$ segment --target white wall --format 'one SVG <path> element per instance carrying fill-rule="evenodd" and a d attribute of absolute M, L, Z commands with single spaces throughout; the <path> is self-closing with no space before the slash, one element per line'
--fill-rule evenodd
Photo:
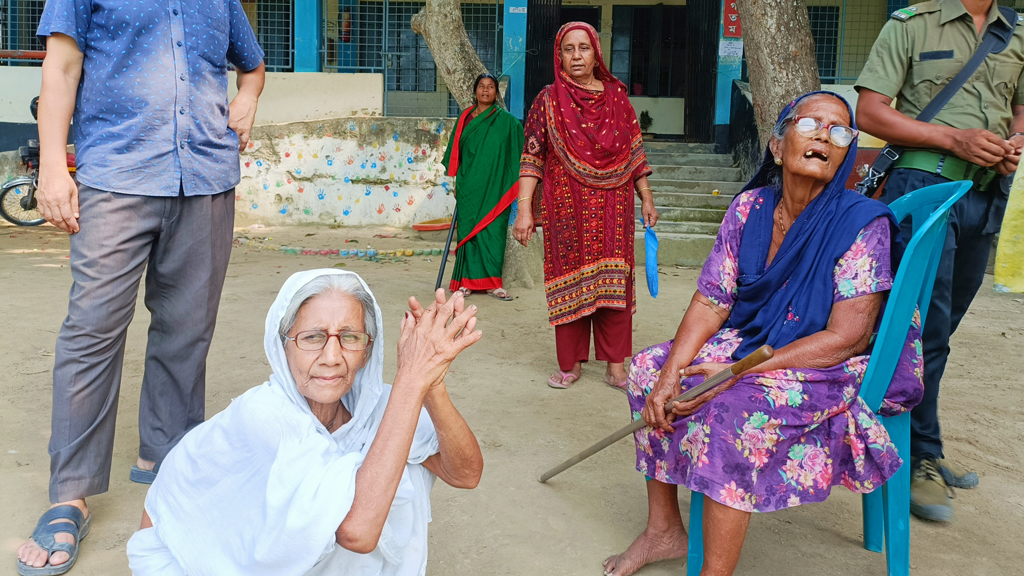
<path fill-rule="evenodd" d="M 295 73 L 267 73 L 267 81 L 259 103 L 256 121 L 257 125 L 277 124 L 356 116 L 383 116 L 383 74 Z M 235 74 L 231 72 L 229 80 L 229 97 L 234 97 L 237 91 L 235 87 Z"/>
<path fill-rule="evenodd" d="M 321 223 L 355 226 L 375 225 L 400 226 L 451 215 L 455 199 L 448 194 L 452 181 L 443 175 L 442 159 L 454 120 L 446 119 L 362 117 L 260 126 L 255 129 L 250 146 L 242 153 L 241 182 L 236 189 L 236 221 L 240 226 L 256 223 L 269 225 Z"/>
<path fill-rule="evenodd" d="M 266 86 L 260 100 L 256 121 L 258 125 L 273 124 L 355 116 L 381 116 L 383 112 L 383 76 L 379 74 L 287 73 L 268 73 Z M 0 67 L 0 122 L 21 123 L 35 123 L 29 111 L 30 99 L 39 95 L 41 84 L 41 67 Z M 235 75 L 231 72 L 229 80 L 229 97 L 235 96 Z"/>
<path fill-rule="evenodd" d="M 33 97 L 39 96 L 41 84 L 41 67 L 35 66 L 13 66 L 9 67 L 0 67 L 0 122 L 19 123 L 35 123 L 28 108 Z"/>
<path fill-rule="evenodd" d="M 666 98 L 631 96 L 630 101 L 634 108 L 638 117 L 644 110 L 648 111 L 654 121 L 648 131 L 656 134 L 679 135 L 684 134 L 684 98 Z"/>

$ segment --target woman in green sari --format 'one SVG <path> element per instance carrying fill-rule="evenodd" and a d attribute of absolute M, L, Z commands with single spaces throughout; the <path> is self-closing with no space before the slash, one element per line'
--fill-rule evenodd
<path fill-rule="evenodd" d="M 524 130 L 519 121 L 497 104 L 497 82 L 495 77 L 486 73 L 480 75 L 473 84 L 477 104 L 462 113 L 454 130 L 443 161 L 449 177 L 456 177 L 456 193 L 458 244 L 450 289 L 468 295 L 475 290 L 483 291 L 502 300 L 513 300 L 502 286 L 502 273 L 510 208 L 518 194 L 519 163 L 524 144 Z"/>

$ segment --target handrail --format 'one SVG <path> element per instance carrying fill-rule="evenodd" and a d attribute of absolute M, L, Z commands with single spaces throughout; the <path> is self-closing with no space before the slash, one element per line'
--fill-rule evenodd
<path fill-rule="evenodd" d="M 15 59 L 38 60 L 45 59 L 46 51 L 20 50 L 0 50 L 0 59 Z"/>

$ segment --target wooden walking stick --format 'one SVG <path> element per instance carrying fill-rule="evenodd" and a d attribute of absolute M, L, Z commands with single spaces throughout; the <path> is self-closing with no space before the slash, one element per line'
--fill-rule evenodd
<path fill-rule="evenodd" d="M 445 248 L 443 253 L 439 271 L 436 282 L 435 291 L 441 287 L 442 282 L 447 260 L 454 231 L 456 227 L 457 217 L 457 207 L 453 209 L 452 222 L 448 232 Z"/>
<path fill-rule="evenodd" d="M 736 376 L 745 372 L 771 358 L 775 352 L 769 345 L 764 345 L 741 360 L 670 401 L 666 405 L 666 414 L 670 413 L 674 403 L 688 401 L 693 399 Z M 548 471 L 541 476 L 539 481 L 543 483 L 618 441 L 648 424 L 641 418 L 621 428 L 604 439 Z"/>

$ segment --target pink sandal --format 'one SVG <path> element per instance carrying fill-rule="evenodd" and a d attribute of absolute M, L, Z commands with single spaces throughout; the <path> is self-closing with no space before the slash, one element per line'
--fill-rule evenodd
<path fill-rule="evenodd" d="M 567 372 L 559 370 L 550 377 L 548 383 L 549 387 L 560 389 L 568 389 L 573 383 L 579 379 L 579 377 L 571 372 Z"/>
<path fill-rule="evenodd" d="M 615 389 L 624 393 L 628 395 L 627 386 L 628 388 L 628 379 L 621 382 L 622 383 L 614 384 L 605 376 L 605 384 L 611 388 Z"/>

